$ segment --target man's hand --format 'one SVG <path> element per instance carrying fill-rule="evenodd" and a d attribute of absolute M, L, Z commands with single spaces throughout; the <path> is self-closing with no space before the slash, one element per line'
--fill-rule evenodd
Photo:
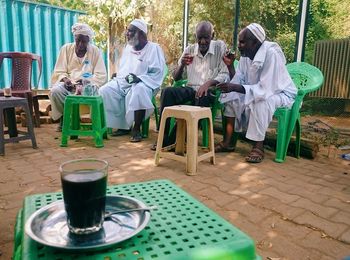
<path fill-rule="evenodd" d="M 135 74 L 131 73 L 125 77 L 125 80 L 130 84 L 137 83 L 141 81 Z"/>
<path fill-rule="evenodd" d="M 73 85 L 70 79 L 66 77 L 65 77 L 61 79 L 61 83 L 62 82 L 64 83 L 64 87 L 69 91 L 72 91 L 73 89 Z"/>
<path fill-rule="evenodd" d="M 236 56 L 235 52 L 227 51 L 224 56 L 223 59 L 224 63 L 228 66 L 231 66 L 233 63 L 236 57 Z"/>
<path fill-rule="evenodd" d="M 220 83 L 216 85 L 217 86 L 215 87 L 220 89 L 222 93 L 236 92 L 245 94 L 245 91 L 244 87 L 238 84 L 230 83 Z"/>
<path fill-rule="evenodd" d="M 185 53 L 181 60 L 182 67 L 183 66 L 185 66 L 186 64 L 186 66 L 191 64 L 193 61 L 194 56 L 188 53 Z"/>
<path fill-rule="evenodd" d="M 211 86 L 211 84 L 205 83 L 202 85 L 201 85 L 196 93 L 196 98 L 199 98 L 203 96 L 207 96 L 209 87 Z"/>

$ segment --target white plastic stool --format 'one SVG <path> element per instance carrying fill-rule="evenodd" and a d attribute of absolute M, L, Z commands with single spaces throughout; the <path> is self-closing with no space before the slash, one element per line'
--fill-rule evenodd
<path fill-rule="evenodd" d="M 159 165 L 160 158 L 166 158 L 175 160 L 186 163 L 186 171 L 188 175 L 195 175 L 197 171 L 197 164 L 201 161 L 210 158 L 211 163 L 215 165 L 214 138 L 212 116 L 210 108 L 184 105 L 174 106 L 166 107 L 163 112 L 162 115 L 155 157 L 155 164 Z M 198 155 L 198 123 L 200 119 L 209 119 L 209 125 L 208 130 L 209 132 L 209 151 L 203 154 Z M 162 146 L 164 135 L 165 123 L 167 119 L 173 117 L 177 119 L 177 123 L 176 144 L 161 148 Z M 166 152 L 175 147 L 175 153 Z"/>

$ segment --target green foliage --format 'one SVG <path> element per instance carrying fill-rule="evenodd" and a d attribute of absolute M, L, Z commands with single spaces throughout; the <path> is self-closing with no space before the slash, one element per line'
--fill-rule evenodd
<path fill-rule="evenodd" d="M 40 2 L 61 6 L 66 8 L 83 10 L 87 12 L 87 17 L 81 18 L 96 30 L 96 41 L 100 47 L 106 47 L 107 35 L 117 36 L 120 43 L 125 41 L 122 32 L 133 18 L 141 16 L 150 23 L 151 31 L 149 36 L 151 40 L 159 42 L 166 54 L 168 63 L 175 64 L 182 51 L 183 9 L 184 0 L 117 0 L 44 0 Z M 253 0 L 241 0 L 240 5 L 239 30 L 252 22 L 258 22 L 265 28 L 268 39 L 278 42 L 284 50 L 288 62 L 293 61 L 294 55 L 300 0 L 271 0 L 267 1 Z M 310 0 L 310 14 L 308 20 L 308 30 L 305 54 L 306 61 L 312 62 L 314 45 L 316 41 L 323 39 L 329 39 L 349 37 L 350 33 L 350 2 L 338 0 Z M 194 27 L 200 20 L 209 20 L 214 24 L 216 38 L 224 40 L 228 46 L 232 47 L 235 7 L 235 0 L 228 1 L 216 0 L 190 0 L 189 32 L 189 42 L 194 42 Z"/>
<path fill-rule="evenodd" d="M 340 115 L 343 113 L 345 106 L 345 100 L 339 99 L 323 98 L 319 98 L 305 97 L 304 100 L 301 110 L 301 114 L 304 115 L 316 114 L 320 115 L 335 116 Z"/>

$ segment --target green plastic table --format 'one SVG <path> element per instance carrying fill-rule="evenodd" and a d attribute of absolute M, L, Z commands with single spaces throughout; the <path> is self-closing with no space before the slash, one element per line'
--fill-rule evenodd
<path fill-rule="evenodd" d="M 14 259 L 23 259 L 58 260 L 73 259 L 96 260 L 126 260 L 130 259 L 141 260 L 154 259 L 189 260 L 246 260 L 251 259 L 258 260 L 262 259 L 256 255 L 254 242 L 245 234 L 170 181 L 166 180 L 156 180 L 152 181 L 109 186 L 107 193 L 113 195 L 122 195 L 135 197 L 148 205 L 157 205 L 158 209 L 151 212 L 151 219 L 145 229 L 133 237 L 104 250 L 89 252 L 64 251 L 39 244 L 26 235 L 24 231 L 25 220 L 34 212 L 40 208 L 54 201 L 62 199 L 62 193 L 50 193 L 27 196 L 24 201 L 24 205 L 18 214 L 15 229 Z"/>

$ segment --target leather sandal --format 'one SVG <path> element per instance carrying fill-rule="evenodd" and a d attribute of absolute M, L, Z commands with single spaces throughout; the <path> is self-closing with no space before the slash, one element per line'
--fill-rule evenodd
<path fill-rule="evenodd" d="M 236 147 L 230 147 L 224 146 L 226 145 L 222 142 L 218 143 L 215 147 L 215 153 L 233 152 L 234 152 L 235 148 Z"/>
<path fill-rule="evenodd" d="M 127 135 L 131 132 L 129 131 L 131 130 L 121 129 L 116 130 L 118 131 L 112 132 L 111 136 L 120 136 Z"/>
<path fill-rule="evenodd" d="M 245 159 L 247 161 L 245 162 L 254 163 L 261 163 L 264 158 L 264 151 L 256 147 L 254 147 Z"/>
<path fill-rule="evenodd" d="M 140 142 L 142 140 L 142 136 L 140 132 L 135 132 L 134 134 L 133 132 L 131 139 L 130 137 L 130 142 Z"/>

